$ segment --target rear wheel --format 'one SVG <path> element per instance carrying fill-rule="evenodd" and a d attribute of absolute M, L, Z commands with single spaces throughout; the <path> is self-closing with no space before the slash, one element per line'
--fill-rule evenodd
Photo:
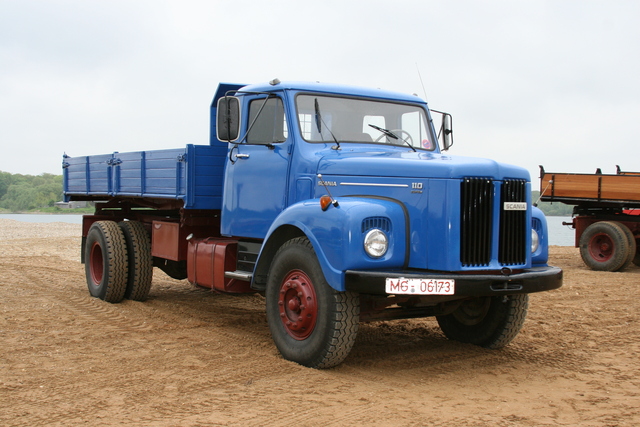
<path fill-rule="evenodd" d="M 615 222 L 605 221 L 601 221 L 592 224 L 585 229 L 580 238 L 580 253 L 583 260 L 588 267 L 594 270 L 603 271 L 617 271 L 627 265 L 630 257 L 630 246 L 629 239 L 621 224 Z"/>
<path fill-rule="evenodd" d="M 152 283 L 153 266 L 152 261 L 150 240 L 149 236 L 142 223 L 137 221 L 123 221 L 118 224 L 122 230 L 127 244 L 128 260 L 128 264 L 129 268 L 127 285 L 124 298 L 140 301 L 146 300 Z"/>
<path fill-rule="evenodd" d="M 637 266 L 640 266 L 640 246 L 636 240 L 636 253 L 634 258 L 632 262 Z"/>
<path fill-rule="evenodd" d="M 117 223 L 113 221 L 99 221 L 92 224 L 87 235 L 85 250 L 85 272 L 90 295 L 112 303 L 120 302 L 123 298 L 127 287 L 128 269 L 127 247 L 124 235 Z"/>
<path fill-rule="evenodd" d="M 357 293 L 336 291 L 326 282 L 312 246 L 307 238 L 295 238 L 284 244 L 275 255 L 269 275 L 266 291 L 266 305 L 268 322 L 274 342 L 284 358 L 308 367 L 319 368 L 329 368 L 337 365 L 343 361 L 351 350 L 358 330 L 359 314 L 359 297 Z"/>
<path fill-rule="evenodd" d="M 463 301 L 455 311 L 447 315 L 437 317 L 438 324 L 447 338 L 464 343 L 469 343 L 492 349 L 502 348 L 511 342 L 518 334 L 525 321 L 528 305 L 528 294 L 521 294 L 496 297 L 480 297 Z"/>
<path fill-rule="evenodd" d="M 622 270 L 628 267 L 634 260 L 636 256 L 637 246 L 635 238 L 632 231 L 628 227 L 622 223 L 618 222 L 613 222 L 621 228 L 627 239 L 629 247 L 627 253 L 627 258 L 625 262 L 618 270 Z"/>

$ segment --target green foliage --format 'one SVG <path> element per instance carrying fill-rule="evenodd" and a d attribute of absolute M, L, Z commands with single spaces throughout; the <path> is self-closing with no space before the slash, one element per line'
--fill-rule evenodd
<path fill-rule="evenodd" d="M 38 208 L 37 211 L 38 213 L 55 214 L 94 214 L 96 209 L 92 206 L 81 208 L 61 208 L 57 206 L 52 206 L 54 207 Z"/>
<path fill-rule="evenodd" d="M 11 212 L 21 212 L 46 208 L 53 208 L 55 202 L 62 200 L 62 175 L 45 174 L 34 176 L 30 175 L 12 174 L 0 171 L 0 208 L 5 209 Z"/>
<path fill-rule="evenodd" d="M 538 202 L 537 207 L 541 209 L 546 216 L 571 216 L 573 211 L 573 206 L 558 202 Z M 532 191 L 532 200 L 534 204 L 538 200 L 540 193 L 539 191 Z"/>

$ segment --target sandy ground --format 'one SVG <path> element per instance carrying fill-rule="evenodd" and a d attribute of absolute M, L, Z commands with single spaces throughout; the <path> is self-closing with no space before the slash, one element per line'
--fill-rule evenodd
<path fill-rule="evenodd" d="M 527 322 L 516 340 L 503 350 L 493 351 L 446 340 L 432 319 L 363 323 L 352 353 L 340 367 L 322 371 L 305 368 L 282 359 L 270 339 L 262 296 L 222 296 L 171 279 L 156 269 L 149 301 L 109 304 L 89 296 L 79 258 L 80 226 L 71 224 L 32 224 L 0 219 L 0 426 L 134 425 L 141 426 L 342 426 L 346 425 L 401 426 L 635 426 L 640 424 L 639 298 L 640 268 L 634 266 L 622 273 L 592 272 L 583 266 L 576 248 L 552 247 L 552 263 L 565 269 L 565 285 L 560 290 L 532 295 Z"/>

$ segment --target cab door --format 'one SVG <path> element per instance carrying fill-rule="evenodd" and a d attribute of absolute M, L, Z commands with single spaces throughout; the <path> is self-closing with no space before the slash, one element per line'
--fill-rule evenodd
<path fill-rule="evenodd" d="M 226 165 L 221 230 L 223 235 L 242 237 L 264 238 L 271 224 L 287 205 L 289 163 L 291 142 L 288 132 L 283 100 L 277 96 L 247 96 L 242 109 L 244 136 L 235 144 L 230 144 L 230 150 Z"/>

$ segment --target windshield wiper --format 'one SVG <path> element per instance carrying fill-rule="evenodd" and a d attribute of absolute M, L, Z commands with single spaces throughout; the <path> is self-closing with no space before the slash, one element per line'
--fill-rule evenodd
<path fill-rule="evenodd" d="M 400 139 L 404 142 L 415 152 L 417 151 L 407 140 L 399 137 L 394 133 L 391 131 L 372 124 L 369 124 L 369 126 L 379 131 L 388 137 L 396 140 Z"/>
<path fill-rule="evenodd" d="M 369 126 L 381 132 L 387 136 L 394 139 L 398 139 L 400 138 L 391 131 L 372 124 L 369 124 Z"/>
<path fill-rule="evenodd" d="M 331 148 L 335 150 L 340 150 L 340 144 L 339 142 L 331 130 L 326 124 L 322 118 L 320 111 L 319 103 L 317 98 L 315 98 L 314 102 L 315 116 L 315 120 L 317 129 L 322 139 L 322 131 L 321 124 L 324 124 L 333 139 L 336 145 Z"/>

